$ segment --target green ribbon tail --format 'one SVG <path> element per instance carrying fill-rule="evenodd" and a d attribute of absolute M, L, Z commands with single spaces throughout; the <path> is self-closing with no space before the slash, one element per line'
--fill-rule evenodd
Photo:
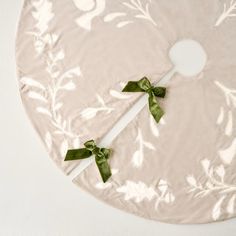
<path fill-rule="evenodd" d="M 112 175 L 110 167 L 107 161 L 107 160 L 109 156 L 109 153 L 107 156 L 107 152 L 102 152 L 104 151 L 100 150 L 99 153 L 97 153 L 95 157 L 96 163 L 98 168 L 103 181 L 105 183 L 111 176 Z M 106 151 L 108 150 L 109 151 L 107 148 Z"/>
<path fill-rule="evenodd" d="M 141 88 L 140 87 L 138 83 L 139 82 L 133 81 L 129 81 L 125 87 L 123 88 L 122 92 L 143 92 L 145 91 Z"/>
<path fill-rule="evenodd" d="M 68 150 L 65 158 L 64 161 L 69 161 L 83 159 L 90 157 L 92 154 L 93 153 L 86 148 L 81 148 L 79 149 L 74 149 Z"/>
<path fill-rule="evenodd" d="M 158 123 L 164 114 L 164 112 L 160 106 L 159 105 L 155 97 L 154 93 L 150 93 L 149 96 L 149 100 L 148 98 L 149 104 L 149 109 L 156 122 Z"/>

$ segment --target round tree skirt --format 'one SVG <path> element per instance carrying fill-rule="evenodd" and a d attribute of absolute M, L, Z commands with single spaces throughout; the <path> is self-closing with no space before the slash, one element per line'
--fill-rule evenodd
<path fill-rule="evenodd" d="M 77 174 L 73 182 L 99 199 L 119 209 L 150 219 L 172 223 L 204 223 L 228 219 L 236 215 L 236 124 L 234 119 L 236 103 L 236 0 L 177 0 L 173 1 L 159 0 L 118 0 L 114 1 L 102 0 L 25 0 L 19 24 L 16 45 L 16 54 L 21 96 L 23 103 L 33 125 L 46 147 L 50 156 L 65 174 L 71 174 L 82 161 L 64 161 L 67 150 L 82 147 L 84 142 L 93 139 L 99 142 L 144 94 L 142 93 L 123 93 L 122 90 L 128 81 L 141 79 L 145 75 L 153 84 L 161 80 L 167 89 L 167 97 L 158 100 L 165 113 L 160 122 L 156 123 L 146 105 L 111 142 L 109 146 L 113 151 L 109 161 L 113 176 L 104 184 L 94 160 L 82 172 Z"/>

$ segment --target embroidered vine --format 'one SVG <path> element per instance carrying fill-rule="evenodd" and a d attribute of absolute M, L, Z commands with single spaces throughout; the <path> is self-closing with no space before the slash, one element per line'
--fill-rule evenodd
<path fill-rule="evenodd" d="M 223 7 L 223 11 L 222 13 L 217 20 L 215 24 L 215 26 L 219 26 L 226 18 L 235 17 L 236 17 L 236 0 L 231 0 L 228 7 L 226 3 L 224 3 Z"/>
<path fill-rule="evenodd" d="M 86 108 L 83 110 L 82 110 L 80 114 L 82 118 L 86 119 L 86 120 L 94 118 L 97 114 L 97 113 L 103 111 L 104 113 L 104 111 L 108 114 L 112 112 L 114 109 L 115 108 L 108 107 L 105 103 L 101 96 L 100 97 L 97 93 L 96 98 L 97 96 L 97 100 L 100 104 L 100 106 L 98 107 L 90 107 Z"/>
<path fill-rule="evenodd" d="M 48 0 L 36 0 L 31 2 L 35 10 L 32 13 L 33 18 L 35 19 L 36 23 L 34 27 L 34 30 L 32 31 L 27 32 L 27 34 L 34 36 L 34 43 L 35 49 L 38 55 L 40 55 L 44 50 L 47 44 L 52 44 L 56 42 L 58 38 L 56 34 L 50 34 L 46 31 L 48 31 L 48 26 L 50 22 L 54 17 L 54 13 L 52 11 L 52 3 Z"/>
<path fill-rule="evenodd" d="M 194 176 L 192 175 L 187 176 L 186 179 L 190 187 L 189 189 L 189 193 L 193 193 L 195 198 L 201 198 L 213 193 L 214 191 L 215 195 L 219 197 L 212 210 L 212 218 L 215 220 L 219 219 L 222 213 L 222 209 L 221 208 L 223 203 L 227 204 L 226 212 L 229 214 L 233 214 L 235 210 L 234 203 L 235 205 L 236 189 L 236 185 L 227 183 L 225 179 L 226 171 L 224 165 L 220 165 L 215 167 L 211 165 L 210 160 L 204 158 L 201 163 L 206 179 L 205 183 L 198 182 Z"/>
<path fill-rule="evenodd" d="M 123 185 L 117 188 L 116 191 L 124 194 L 124 198 L 126 201 L 133 200 L 138 203 L 146 200 L 149 201 L 155 200 L 155 204 L 154 206 L 157 210 L 159 206 L 162 202 L 163 203 L 169 204 L 174 202 L 175 201 L 175 197 L 171 190 L 166 180 L 160 179 L 156 186 L 148 186 L 144 183 L 140 181 L 139 182 L 127 181 L 126 181 L 125 185 Z"/>
<path fill-rule="evenodd" d="M 55 129 L 53 134 L 62 136 L 62 142 L 60 148 L 60 153 L 63 158 L 69 146 L 78 147 L 79 145 L 79 135 L 73 131 L 71 125 L 72 117 L 63 118 L 61 114 L 61 110 L 63 106 L 62 98 L 66 92 L 74 90 L 76 89 L 75 79 L 81 78 L 82 75 L 79 67 L 72 68 L 65 71 L 61 69 L 61 65 L 65 57 L 64 49 L 57 49 L 56 45 L 58 41 L 58 36 L 54 33 L 48 32 L 49 24 L 50 20 L 54 17 L 54 13 L 52 13 L 52 3 L 47 0 L 40 0 L 38 1 L 33 1 L 32 4 L 35 9 L 33 13 L 33 16 L 36 21 L 35 28 L 36 30 L 30 34 L 36 36 L 34 46 L 38 55 L 44 53 L 44 58 L 46 66 L 46 71 L 48 74 L 50 79 L 47 85 L 45 85 L 32 78 L 26 77 L 22 77 L 20 80 L 21 83 L 29 87 L 28 97 L 37 101 L 38 103 L 36 111 L 44 116 L 49 118 L 51 123 Z M 50 152 L 53 143 L 52 132 L 47 131 L 44 138 L 48 149 Z"/>
<path fill-rule="evenodd" d="M 92 27 L 92 23 L 93 19 L 101 14 L 102 14 L 105 9 L 106 5 L 106 1 L 104 0 L 73 0 L 74 3 L 76 7 L 80 10 L 86 12 L 80 16 L 80 17 L 76 19 L 76 23 L 81 27 L 86 30 L 90 31 Z"/>
<path fill-rule="evenodd" d="M 152 115 L 151 114 L 149 120 L 150 128 L 152 133 L 155 137 L 159 137 L 160 133 L 159 129 L 161 125 L 165 125 L 166 123 L 164 119 L 162 118 L 161 118 L 159 123 L 157 124 Z"/>
<path fill-rule="evenodd" d="M 151 143 L 144 141 L 142 133 L 140 128 L 139 127 L 137 137 L 135 141 L 135 143 L 138 143 L 138 150 L 134 152 L 132 159 L 132 164 L 133 162 L 134 167 L 141 167 L 144 159 L 144 149 L 145 147 L 152 150 L 155 150 L 155 148 Z"/>
<path fill-rule="evenodd" d="M 134 12 L 134 18 L 147 20 L 148 21 L 156 27 L 157 26 L 158 26 L 156 22 L 153 19 L 150 13 L 150 6 L 151 0 L 146 1 L 146 3 L 142 3 L 141 0 L 130 0 L 122 3 L 124 7 L 125 7 Z M 109 22 L 114 21 L 121 18 L 122 19 L 121 22 L 120 20 L 117 24 L 116 22 L 116 27 L 120 28 L 135 22 L 132 20 L 123 19 L 122 18 L 128 16 L 128 13 L 124 12 L 113 12 L 108 14 L 104 17 L 104 22 Z"/>
<path fill-rule="evenodd" d="M 221 127 L 223 126 L 224 128 L 224 134 L 229 137 L 232 137 L 233 133 L 233 128 L 235 124 L 233 122 L 233 113 L 232 108 L 236 108 L 236 90 L 234 89 L 230 89 L 225 86 L 216 80 L 215 83 L 217 86 L 223 93 L 225 97 L 226 101 L 227 108 L 224 108 L 222 105 L 217 119 L 216 124 Z M 230 145 L 226 147 L 219 150 L 218 152 L 221 159 L 224 163 L 225 164 L 230 164 L 232 161 L 236 153 L 236 138 L 232 139 L 232 140 Z"/>

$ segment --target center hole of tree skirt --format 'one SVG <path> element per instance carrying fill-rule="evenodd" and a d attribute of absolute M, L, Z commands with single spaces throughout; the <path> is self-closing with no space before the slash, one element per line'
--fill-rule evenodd
<path fill-rule="evenodd" d="M 186 39 L 177 42 L 173 45 L 169 52 L 169 56 L 177 72 L 184 76 L 190 77 L 194 76 L 198 74 L 202 71 L 205 66 L 207 59 L 207 55 L 201 44 L 194 40 Z"/>

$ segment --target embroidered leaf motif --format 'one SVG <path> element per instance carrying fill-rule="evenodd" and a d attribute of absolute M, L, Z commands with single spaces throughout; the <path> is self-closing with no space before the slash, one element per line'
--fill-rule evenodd
<path fill-rule="evenodd" d="M 133 155 L 132 161 L 134 166 L 136 167 L 140 167 L 142 165 L 143 159 L 143 153 L 139 151 L 136 151 Z"/>
<path fill-rule="evenodd" d="M 68 78 L 72 78 L 77 76 L 81 76 L 82 74 L 80 68 L 81 67 L 77 67 L 70 69 L 65 72 L 61 77 L 61 80 Z"/>
<path fill-rule="evenodd" d="M 225 135 L 230 136 L 232 135 L 233 127 L 233 122 L 232 111 L 229 111 L 228 114 L 228 121 L 225 128 Z"/>
<path fill-rule="evenodd" d="M 143 142 L 144 146 L 152 150 L 155 150 L 155 148 L 152 143 L 148 142 Z"/>
<path fill-rule="evenodd" d="M 226 102 L 229 107 L 232 106 L 236 107 L 236 90 L 234 89 L 230 89 L 220 83 L 221 82 L 216 81 L 215 80 L 215 84 L 221 89 L 225 96 L 226 100 Z"/>
<path fill-rule="evenodd" d="M 97 183 L 95 186 L 97 189 L 103 190 L 111 187 L 112 185 L 112 184 L 108 182 L 104 183 L 102 182 Z"/>
<path fill-rule="evenodd" d="M 107 106 L 106 105 L 104 101 L 101 96 L 97 94 L 96 97 L 97 97 L 97 101 L 102 105 L 99 107 L 89 107 L 82 110 L 80 114 L 82 118 L 86 119 L 87 120 L 94 118 L 97 114 L 99 112 L 104 111 L 108 114 L 112 112 L 115 109 Z"/>
<path fill-rule="evenodd" d="M 220 109 L 219 117 L 218 115 L 217 122 L 215 122 L 219 125 L 222 124 L 222 123 L 224 119 L 224 109 L 222 106 Z"/>
<path fill-rule="evenodd" d="M 53 56 L 52 57 L 51 59 L 55 61 L 56 62 L 64 59 L 65 57 L 64 51 L 62 50 L 61 50 L 58 52 Z"/>
<path fill-rule="evenodd" d="M 227 9 L 227 6 L 225 2 L 223 6 L 223 11 L 219 18 L 217 20 L 215 24 L 215 26 L 219 26 L 226 18 L 235 17 L 236 17 L 236 0 L 231 0 L 229 5 Z"/>
<path fill-rule="evenodd" d="M 152 115 L 150 115 L 149 119 L 150 127 L 152 132 L 155 137 L 159 137 L 160 133 L 158 127 L 159 129 L 160 125 L 164 125 L 166 124 L 164 119 L 162 118 L 161 118 L 159 123 L 157 124 Z"/>
<path fill-rule="evenodd" d="M 232 142 L 230 146 L 225 149 L 221 150 L 218 151 L 220 157 L 222 161 L 226 164 L 230 164 L 234 158 L 236 153 L 236 137 Z"/>
<path fill-rule="evenodd" d="M 50 133 L 48 131 L 45 136 L 45 142 L 49 151 L 51 151 L 52 145 L 52 138 Z"/>
<path fill-rule="evenodd" d="M 224 181 L 225 171 L 225 169 L 223 165 L 221 165 L 217 167 L 215 171 L 219 177 L 220 177 L 222 182 Z"/>
<path fill-rule="evenodd" d="M 36 92 L 32 91 L 30 91 L 29 93 L 28 91 L 28 96 L 33 99 L 38 100 L 42 102 L 48 103 L 46 102 L 48 102 L 47 99 L 40 94 Z"/>
<path fill-rule="evenodd" d="M 105 183 L 100 181 L 95 184 L 95 188 L 102 190 L 109 188 L 111 188 L 113 186 L 114 182 L 110 180 L 120 171 L 117 169 L 113 169 L 115 168 L 111 169 L 112 175 L 112 177 L 108 180 L 109 181 Z"/>
<path fill-rule="evenodd" d="M 235 203 L 236 195 L 234 194 L 230 199 L 227 206 L 227 212 L 232 215 L 234 213 Z"/>
<path fill-rule="evenodd" d="M 195 188 L 199 187 L 197 186 L 197 182 L 195 178 L 193 177 L 195 176 L 190 175 L 186 177 L 186 179 L 190 186 L 194 187 Z"/>
<path fill-rule="evenodd" d="M 100 95 L 96 94 L 97 99 L 102 106 L 106 105 L 105 104 L 105 103 L 103 99 Z"/>
<path fill-rule="evenodd" d="M 85 109 L 80 113 L 82 117 L 83 118 L 89 120 L 87 119 L 91 119 L 95 117 L 98 111 L 98 109 L 94 108 L 87 108 Z"/>
<path fill-rule="evenodd" d="M 153 24 L 155 26 L 157 26 L 157 24 L 153 19 L 150 14 L 149 7 L 149 3 L 143 4 L 142 4 L 140 0 L 130 0 L 130 2 L 123 2 L 123 5 L 131 9 L 139 12 L 140 13 L 134 16 L 137 18 L 141 18 L 147 20 Z"/>
<path fill-rule="evenodd" d="M 61 145 L 60 149 L 60 153 L 62 157 L 65 157 L 67 151 L 69 146 L 67 140 L 64 140 Z"/>
<path fill-rule="evenodd" d="M 118 99 L 128 99 L 132 96 L 131 95 L 123 94 L 115 90 L 110 90 L 110 95 Z"/>
<path fill-rule="evenodd" d="M 62 104 L 64 103 L 60 102 L 56 104 L 54 108 L 55 111 L 57 111 L 64 105 Z"/>
<path fill-rule="evenodd" d="M 80 146 L 80 141 L 79 137 L 75 137 L 77 138 L 74 138 L 73 143 L 73 148 L 79 148 Z"/>
<path fill-rule="evenodd" d="M 147 149 L 155 150 L 155 147 L 150 143 L 143 140 L 143 136 L 141 130 L 142 129 L 138 129 L 138 135 L 135 141 L 139 146 L 138 150 L 134 152 L 132 159 L 132 164 L 133 162 L 134 167 L 138 168 L 142 166 L 143 161 L 144 157 L 144 147 L 149 148 Z"/>
<path fill-rule="evenodd" d="M 154 206 L 156 210 L 161 202 L 168 204 L 169 204 L 175 201 L 175 198 L 173 194 L 169 189 L 168 183 L 164 180 L 161 179 L 157 185 L 156 187 L 152 186 L 148 186 L 144 183 L 140 181 L 139 182 L 127 181 L 126 180 L 125 185 L 123 185 L 117 188 L 116 191 L 124 194 L 124 198 L 127 202 L 128 201 L 132 200 L 138 203 L 146 200 L 149 201 L 156 200 Z"/>
<path fill-rule="evenodd" d="M 226 196 L 225 195 L 221 197 L 217 202 L 214 207 L 212 211 L 212 218 L 215 220 L 219 219 L 219 218 L 221 214 L 221 207 L 222 203 Z"/>
<path fill-rule="evenodd" d="M 50 1 L 46 0 L 40 0 L 36 1 L 33 1 L 32 3 L 33 7 L 34 5 L 35 11 L 32 12 L 33 17 L 37 20 L 36 28 L 41 35 L 47 31 L 49 22 L 53 19 L 54 15 L 54 13 L 52 13 L 52 4 Z"/>
<path fill-rule="evenodd" d="M 199 183 L 196 178 L 192 175 L 187 175 L 186 180 L 190 187 L 189 193 L 193 193 L 195 198 L 205 197 L 213 193 L 216 198 L 219 194 L 219 198 L 213 207 L 212 212 L 212 218 L 215 220 L 219 219 L 222 213 L 222 204 L 226 205 L 226 211 L 231 214 L 235 213 L 234 212 L 234 208 L 236 192 L 236 185 L 227 184 L 225 180 L 226 170 L 223 164 L 216 167 L 212 166 L 208 159 L 201 160 L 201 163 L 206 177 L 206 181 L 202 183 Z M 202 179 L 202 176 L 199 177 Z"/>
<path fill-rule="evenodd" d="M 207 159 L 205 159 L 201 161 L 202 166 L 206 174 L 208 174 L 210 165 L 210 161 Z"/>
<path fill-rule="evenodd" d="M 38 112 L 49 116 L 50 118 L 52 116 L 49 110 L 43 107 L 37 107 L 36 110 Z"/>
<path fill-rule="evenodd" d="M 88 11 L 92 10 L 95 6 L 95 0 L 73 0 L 74 3 L 76 7 L 82 11 Z"/>
<path fill-rule="evenodd" d="M 46 44 L 50 39 L 50 37 L 51 36 L 47 35 L 47 29 L 48 31 L 50 21 L 54 18 L 54 14 L 52 11 L 52 4 L 50 1 L 46 0 L 40 0 L 36 1 L 36 0 L 31 2 L 35 10 L 32 13 L 32 15 L 36 21 L 35 27 L 35 31 L 33 32 L 28 32 L 28 34 L 31 34 L 35 36 L 35 43 L 34 41 L 35 48 L 37 53 L 40 54 L 44 51 Z"/>
<path fill-rule="evenodd" d="M 126 84 L 127 83 L 121 82 L 118 83 L 118 87 L 115 91 L 115 89 L 111 89 L 109 92 L 112 97 L 123 100 L 124 99 L 128 99 L 132 97 L 132 94 L 130 95 L 122 93 L 121 91 L 124 87 Z"/>
<path fill-rule="evenodd" d="M 146 199 L 150 201 L 151 200 L 155 197 L 157 196 L 157 194 L 153 187 L 148 187 L 142 182 L 135 183 L 130 181 L 126 181 L 126 184 L 116 189 L 117 192 L 123 193 L 125 194 L 124 199 L 127 200 L 134 199 L 135 202 L 140 202 Z"/>
<path fill-rule="evenodd" d="M 136 13 L 138 14 L 134 15 L 134 18 L 138 19 L 142 19 L 146 20 L 150 22 L 155 26 L 157 26 L 156 22 L 155 22 L 151 16 L 149 9 L 150 4 L 150 1 L 146 2 L 146 4 L 142 4 L 140 0 L 129 0 L 131 1 L 126 1 L 122 3 L 124 7 L 130 9 Z M 110 22 L 122 17 L 122 20 L 116 24 L 116 26 L 118 29 L 135 22 L 132 20 L 128 20 L 123 18 L 128 15 L 126 14 L 128 13 L 120 12 L 115 12 L 107 14 L 104 18 L 104 22 Z"/>
<path fill-rule="evenodd" d="M 70 90 L 74 90 L 76 88 L 75 84 L 71 81 L 61 87 L 61 89 Z"/>
<path fill-rule="evenodd" d="M 133 21 L 121 21 L 123 22 L 119 22 L 116 26 L 119 28 L 121 28 L 129 24 L 133 23 Z"/>
<path fill-rule="evenodd" d="M 44 53 L 44 57 L 46 64 L 46 71 L 49 77 L 47 86 L 36 80 L 27 76 L 22 77 L 20 81 L 23 86 L 28 86 L 28 97 L 41 103 L 34 109 L 39 113 L 50 119 L 50 127 L 54 128 L 52 132 L 47 131 L 44 137 L 44 140 L 48 150 L 51 151 L 52 145 L 53 135 L 60 135 L 64 138 L 59 148 L 60 154 L 64 157 L 68 147 L 74 145 L 79 146 L 79 135 L 71 130 L 71 121 L 72 117 L 67 117 L 65 120 L 60 113 L 60 110 L 64 104 L 59 100 L 65 95 L 65 91 L 69 91 L 75 89 L 76 83 L 71 80 L 82 75 L 79 66 L 62 72 L 60 63 L 65 57 L 65 53 L 63 49 L 56 50 L 56 45 L 58 41 L 58 35 L 52 32 L 48 32 L 50 22 L 53 18 L 54 14 L 52 11 L 52 3 L 47 0 L 32 0 L 31 2 L 34 8 L 33 14 L 32 14 L 35 21 L 34 32 L 26 32 L 34 37 L 34 45 L 37 55 Z M 66 79 L 70 79 L 70 81 L 65 82 Z M 60 96 L 57 95 L 60 91 Z"/>
<path fill-rule="evenodd" d="M 29 86 L 38 88 L 42 90 L 45 90 L 45 88 L 42 84 L 37 81 L 32 79 L 33 78 L 23 77 L 20 79 L 20 82 L 24 84 Z"/>
<path fill-rule="evenodd" d="M 86 11 L 83 15 L 79 17 L 76 21 L 77 24 L 84 29 L 90 31 L 92 27 L 92 22 L 94 18 L 98 16 L 105 10 L 106 2 L 105 0 L 96 0 L 96 5 L 94 5 L 93 9 L 89 10 L 91 11 Z M 76 5 L 80 10 L 80 7 L 83 5 L 79 4 L 78 5 L 79 0 L 75 1 L 75 0 L 73 1 L 77 4 Z M 91 0 L 89 1 L 91 4 Z"/>

